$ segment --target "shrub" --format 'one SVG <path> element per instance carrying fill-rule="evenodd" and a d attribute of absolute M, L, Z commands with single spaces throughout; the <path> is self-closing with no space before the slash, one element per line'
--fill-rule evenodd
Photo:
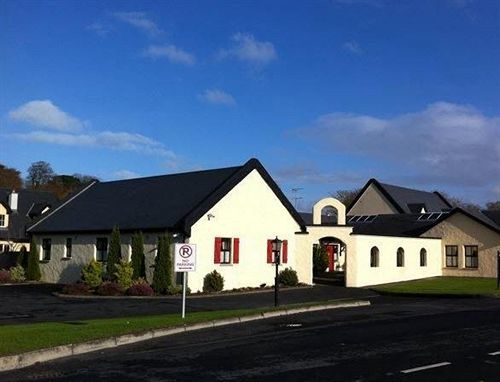
<path fill-rule="evenodd" d="M 128 289 L 132 284 L 132 278 L 133 270 L 131 262 L 128 262 L 123 260 L 118 264 L 116 264 L 116 271 L 114 275 L 115 275 L 116 281 L 122 288 L 124 290 Z"/>
<path fill-rule="evenodd" d="M 40 281 L 41 275 L 39 264 L 40 259 L 36 243 L 34 239 L 31 239 L 30 250 L 28 258 L 28 264 L 26 274 L 27 280 Z"/>
<path fill-rule="evenodd" d="M 27 251 L 25 246 L 23 245 L 21 248 L 17 258 L 17 264 L 21 265 L 24 269 L 26 273 L 27 272 L 29 259 L 29 254 Z"/>
<path fill-rule="evenodd" d="M 209 273 L 204 277 L 203 290 L 205 292 L 218 292 L 223 290 L 224 284 L 224 279 L 215 269 L 213 272 Z"/>
<path fill-rule="evenodd" d="M 101 263 L 94 260 L 92 260 L 89 264 L 82 268 L 82 281 L 86 284 L 91 288 L 96 288 L 102 284 L 102 280 L 103 270 Z"/>
<path fill-rule="evenodd" d="M 69 284 L 64 286 L 62 290 L 63 295 L 64 294 L 73 295 L 88 295 L 92 294 L 92 292 L 89 285 L 79 282 L 81 283 Z"/>
<path fill-rule="evenodd" d="M 116 282 L 112 282 L 108 281 L 103 283 L 97 288 L 96 292 L 98 295 L 107 296 L 114 296 L 123 295 L 124 291 L 122 287 Z"/>
<path fill-rule="evenodd" d="M 4 269 L 0 269 L 0 283 L 10 283 L 11 281 L 11 275 L 9 271 Z"/>
<path fill-rule="evenodd" d="M 313 252 L 313 274 L 317 274 L 321 273 L 325 271 L 329 264 L 328 253 L 327 255 L 326 249 L 323 245 L 319 245 L 314 247 Z"/>
<path fill-rule="evenodd" d="M 127 291 L 127 294 L 131 296 L 150 296 L 154 295 L 154 291 L 152 287 L 148 284 L 146 280 L 139 278 L 138 280 L 134 281 L 130 287 Z"/>
<path fill-rule="evenodd" d="M 132 236 L 132 250 L 131 259 L 133 270 L 133 274 L 132 278 L 134 279 L 145 278 L 145 266 L 144 245 L 142 232 L 138 232 Z"/>
<path fill-rule="evenodd" d="M 279 272 L 278 278 L 278 282 L 286 286 L 297 286 L 298 284 L 298 279 L 297 272 L 291 268 L 285 268 L 285 269 Z"/>
<path fill-rule="evenodd" d="M 170 250 L 170 236 L 166 235 L 162 235 L 158 240 L 157 255 L 155 261 L 153 277 L 153 288 L 157 294 L 164 294 L 168 293 L 169 289 L 173 284 L 173 267 Z"/>
<path fill-rule="evenodd" d="M 120 232 L 118 226 L 114 226 L 111 236 L 108 255 L 106 269 L 106 274 L 108 279 L 112 281 L 116 281 L 116 277 L 115 274 L 117 270 L 116 265 L 120 263 L 121 259 L 121 247 Z"/>
<path fill-rule="evenodd" d="M 10 269 L 10 275 L 12 282 L 22 282 L 26 280 L 24 268 L 20 265 L 16 265 Z"/>

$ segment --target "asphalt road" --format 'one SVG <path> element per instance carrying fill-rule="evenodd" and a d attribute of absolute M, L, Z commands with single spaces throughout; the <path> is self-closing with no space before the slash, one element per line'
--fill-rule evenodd
<path fill-rule="evenodd" d="M 90 319 L 159 314 L 177 313 L 181 311 L 181 297 L 154 299 L 62 299 L 51 294 L 55 291 L 59 291 L 60 287 L 48 284 L 42 285 L 24 285 L 0 286 L 0 325 L 5 324 L 24 323 L 50 321 L 70 321 Z M 206 311 L 266 307 L 274 305 L 274 296 L 272 291 L 243 295 L 220 295 L 200 298 L 187 297 L 187 311 Z M 313 288 L 293 289 L 285 289 L 280 292 L 280 299 L 282 304 L 288 304 L 346 298 L 364 299 L 377 294 L 371 291 L 358 288 L 349 288 L 327 285 L 317 285 Z"/>
<path fill-rule="evenodd" d="M 401 381 L 500 381 L 500 299 L 437 299 L 381 298 L 376 304 L 367 307 L 317 312 L 187 333 L 128 346 L 55 361 L 21 370 L 0 374 L 1 382 L 30 380 L 45 381 L 226 381 L 236 380 L 251 381 L 369 381 L 376 380 Z"/>

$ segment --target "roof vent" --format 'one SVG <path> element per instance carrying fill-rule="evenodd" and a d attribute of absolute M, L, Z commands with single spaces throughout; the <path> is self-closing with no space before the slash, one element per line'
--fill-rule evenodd
<path fill-rule="evenodd" d="M 18 207 L 18 193 L 14 191 L 13 190 L 9 196 L 9 206 L 12 211 L 17 211 Z"/>

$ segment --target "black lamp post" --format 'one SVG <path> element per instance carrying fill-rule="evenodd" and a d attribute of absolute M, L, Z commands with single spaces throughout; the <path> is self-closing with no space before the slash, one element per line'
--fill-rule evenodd
<path fill-rule="evenodd" d="M 273 245 L 272 250 L 274 258 L 275 268 L 275 306 L 276 308 L 279 304 L 279 300 L 278 296 L 279 292 L 279 285 L 278 274 L 280 262 L 280 257 L 282 241 L 278 239 L 277 235 L 276 237 L 273 241 Z"/>

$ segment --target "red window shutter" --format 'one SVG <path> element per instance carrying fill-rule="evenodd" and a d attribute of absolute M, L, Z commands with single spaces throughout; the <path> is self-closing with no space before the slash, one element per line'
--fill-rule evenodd
<path fill-rule="evenodd" d="M 220 259 L 221 243 L 221 239 L 220 237 L 216 237 L 215 239 L 214 250 L 214 263 L 216 264 L 220 264 L 221 260 Z"/>
<path fill-rule="evenodd" d="M 239 262 L 239 238 L 234 238 L 233 241 L 233 262 L 234 264 L 238 264 Z"/>
<path fill-rule="evenodd" d="M 283 263 L 287 263 L 288 259 L 288 242 L 287 240 L 283 240 L 282 247 L 282 261 Z"/>
<path fill-rule="evenodd" d="M 273 254 L 272 250 L 273 246 L 273 240 L 268 240 L 267 243 L 267 263 L 273 263 Z"/>

